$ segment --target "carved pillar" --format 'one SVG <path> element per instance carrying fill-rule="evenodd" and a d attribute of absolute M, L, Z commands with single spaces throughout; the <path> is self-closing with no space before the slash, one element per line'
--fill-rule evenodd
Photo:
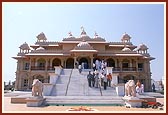
<path fill-rule="evenodd" d="M 67 59 L 64 60 L 65 63 L 64 64 L 66 69 L 66 63 Z"/>
<path fill-rule="evenodd" d="M 138 71 L 138 60 L 135 61 L 136 71 Z"/>
<path fill-rule="evenodd" d="M 50 61 L 49 66 L 52 67 L 52 59 L 50 59 Z"/>
<path fill-rule="evenodd" d="M 29 71 L 31 71 L 31 59 L 30 57 L 29 64 Z"/>
<path fill-rule="evenodd" d="M 64 59 L 65 58 L 61 59 L 61 64 L 64 68 Z"/>
<path fill-rule="evenodd" d="M 76 64 L 75 66 L 76 61 L 76 57 L 74 57 L 74 68 L 76 68 Z"/>
<path fill-rule="evenodd" d="M 122 71 L 122 59 L 119 59 L 119 63 L 120 71 Z"/>
<path fill-rule="evenodd" d="M 118 59 L 113 60 L 115 61 L 115 67 L 118 67 L 117 60 Z"/>
<path fill-rule="evenodd" d="M 35 57 L 35 65 L 37 68 L 37 59 Z"/>
<path fill-rule="evenodd" d="M 24 67 L 23 64 L 24 64 L 22 59 L 20 62 L 20 68 L 22 71 Z"/>
<path fill-rule="evenodd" d="M 18 90 L 22 89 L 21 88 L 21 86 L 22 82 L 23 82 L 21 78 L 22 76 L 21 77 L 19 73 L 18 80 Z"/>
<path fill-rule="evenodd" d="M 90 57 L 91 61 L 91 70 L 93 67 L 93 56 Z"/>
<path fill-rule="evenodd" d="M 48 59 L 45 59 L 46 63 L 45 64 L 45 71 L 47 71 L 48 61 Z"/>
<path fill-rule="evenodd" d="M 129 66 L 132 67 L 132 59 L 128 60 L 130 61 Z"/>

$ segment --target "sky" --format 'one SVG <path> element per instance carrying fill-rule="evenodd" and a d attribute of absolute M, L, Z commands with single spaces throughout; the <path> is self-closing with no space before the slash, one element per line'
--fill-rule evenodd
<path fill-rule="evenodd" d="M 134 45 L 139 46 L 139 44 L 144 43 L 149 48 L 148 51 L 155 60 L 152 60 L 150 64 L 151 65 L 152 79 L 157 80 L 161 80 L 165 75 L 164 70 L 164 55 L 165 57 L 164 50 L 165 46 L 164 41 L 164 5 L 159 3 L 155 4 L 151 3 L 146 4 L 142 3 L 141 4 L 109 3 L 67 3 L 18 3 L 20 2 L 14 3 L 2 3 L 2 48 L 3 64 L 2 69 L 4 81 L 8 82 L 9 80 L 14 81 L 16 76 L 15 75 L 17 65 L 17 61 L 11 57 L 16 56 L 19 51 L 19 46 L 26 42 L 30 45 L 33 45 L 37 40 L 36 36 L 40 33 L 44 32 L 46 36 L 48 41 L 62 41 L 63 38 L 67 37 L 69 32 L 72 32 L 73 36 L 78 37 L 80 36 L 81 26 L 83 26 L 86 32 L 90 37 L 94 36 L 95 30 L 98 34 L 98 35 L 106 39 L 107 42 L 121 42 L 121 37 L 126 31 L 131 37 L 131 41 Z"/>

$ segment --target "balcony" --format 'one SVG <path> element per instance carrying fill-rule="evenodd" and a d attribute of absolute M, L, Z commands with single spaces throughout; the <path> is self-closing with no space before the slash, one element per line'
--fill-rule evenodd
<path fill-rule="evenodd" d="M 113 70 L 115 72 L 120 72 L 121 70 L 121 68 L 119 67 L 114 67 Z"/>
<path fill-rule="evenodd" d="M 45 67 L 35 66 L 31 66 L 31 70 L 45 70 Z"/>
<path fill-rule="evenodd" d="M 138 68 L 138 70 L 137 69 L 136 67 L 132 67 L 122 68 L 122 69 L 119 67 L 114 67 L 113 70 L 113 72 L 130 72 L 134 71 L 132 72 L 139 71 L 141 71 L 139 72 L 143 71 L 143 68 Z"/>
<path fill-rule="evenodd" d="M 31 70 L 45 70 L 45 67 L 35 66 L 31 66 Z M 53 72 L 55 69 L 55 68 L 51 66 L 48 66 L 47 69 L 48 71 L 52 70 Z"/>
<path fill-rule="evenodd" d="M 128 67 L 126 68 L 122 68 L 122 71 L 136 71 L 136 67 Z"/>

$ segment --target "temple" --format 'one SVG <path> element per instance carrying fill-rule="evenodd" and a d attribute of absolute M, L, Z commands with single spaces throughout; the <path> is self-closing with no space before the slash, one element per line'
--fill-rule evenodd
<path fill-rule="evenodd" d="M 112 75 L 115 79 L 117 84 L 121 83 L 125 83 L 131 79 L 135 80 L 139 80 L 143 82 L 145 91 L 151 91 L 151 78 L 150 61 L 154 59 L 148 52 L 148 48 L 145 44 L 141 44 L 138 46 L 132 44 L 130 35 L 124 33 L 121 37 L 118 42 L 108 42 L 103 38 L 99 36 L 96 32 L 93 38 L 89 37 L 82 26 L 81 32 L 79 37 L 74 37 L 71 32 L 68 33 L 68 37 L 64 38 L 61 42 L 51 41 L 47 41 L 47 38 L 43 32 L 38 35 L 36 43 L 32 45 L 28 45 L 26 42 L 22 44 L 19 48 L 20 48 L 20 52 L 13 58 L 17 60 L 16 80 L 15 85 L 15 90 L 30 90 L 32 87 L 33 79 L 38 79 L 44 83 L 49 83 L 50 79 L 50 73 L 54 72 L 55 66 L 59 66 L 65 69 L 73 69 L 77 68 L 76 64 L 80 64 L 83 62 L 86 64 L 85 69 L 92 69 L 95 62 L 95 60 L 102 60 L 106 61 L 108 67 L 112 67 Z"/>

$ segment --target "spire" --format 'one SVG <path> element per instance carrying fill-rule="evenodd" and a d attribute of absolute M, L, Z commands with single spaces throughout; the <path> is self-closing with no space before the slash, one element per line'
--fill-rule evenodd
<path fill-rule="evenodd" d="M 70 38 L 71 37 L 73 36 L 71 31 L 68 33 Z"/>
<path fill-rule="evenodd" d="M 81 25 L 81 30 L 84 31 L 84 27 L 82 26 Z"/>
<path fill-rule="evenodd" d="M 97 32 L 95 30 L 95 34 L 94 38 L 97 38 L 98 36 Z"/>
<path fill-rule="evenodd" d="M 81 26 L 81 32 L 82 30 L 81 35 L 86 35 L 86 33 L 83 26 Z"/>

